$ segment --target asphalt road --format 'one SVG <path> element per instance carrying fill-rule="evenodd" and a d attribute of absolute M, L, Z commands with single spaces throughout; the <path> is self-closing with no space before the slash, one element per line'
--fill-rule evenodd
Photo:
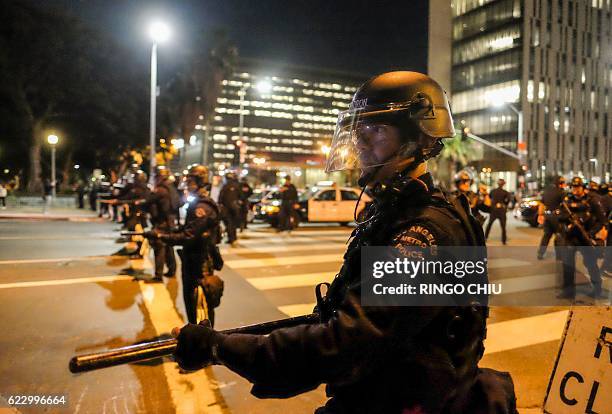
<path fill-rule="evenodd" d="M 131 263 L 126 259 L 107 256 L 122 246 L 115 243 L 117 225 L 105 222 L 33 221 L 0 221 L 0 338 L 0 394 L 4 400 L 17 395 L 66 396 L 66 405 L 19 405 L 18 410 L 25 413 L 46 411 L 59 412 L 166 413 L 172 412 L 277 413 L 311 412 L 326 400 L 323 388 L 286 400 L 259 400 L 249 395 L 249 383 L 223 367 L 211 367 L 196 373 L 182 374 L 170 359 L 127 365 L 81 374 L 70 374 L 67 367 L 70 357 L 77 353 L 97 351 L 163 336 L 185 319 L 180 290 L 180 278 L 164 279 L 164 284 L 146 284 L 118 274 Z M 309 226 L 287 235 L 277 235 L 261 225 L 241 235 L 238 248 L 222 247 L 226 267 L 220 274 L 225 281 L 225 295 L 217 314 L 217 328 L 221 329 L 311 312 L 314 300 L 313 286 L 317 281 L 331 280 L 338 270 L 350 228 Z M 535 307 L 496 307 L 491 310 L 486 353 L 480 365 L 510 372 L 514 379 L 521 412 L 536 412 L 542 402 L 566 316 L 567 308 Z M 554 261 L 540 262 L 540 269 L 532 265 L 540 232 L 510 220 L 510 246 L 529 246 L 530 257 L 496 262 L 501 277 L 534 276 L 548 272 Z M 499 247 L 499 229 L 494 227 L 489 245 Z"/>

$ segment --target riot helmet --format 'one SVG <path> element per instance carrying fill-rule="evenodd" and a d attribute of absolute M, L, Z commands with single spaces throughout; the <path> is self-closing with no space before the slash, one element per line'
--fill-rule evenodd
<path fill-rule="evenodd" d="M 141 170 L 137 170 L 133 175 L 134 183 L 138 184 L 142 184 L 146 185 L 147 181 L 147 174 L 143 171 Z"/>
<path fill-rule="evenodd" d="M 573 187 L 583 187 L 584 189 L 585 185 L 584 182 L 582 178 L 578 176 L 574 177 L 573 177 L 570 183 L 570 186 Z"/>
<path fill-rule="evenodd" d="M 370 79 L 357 90 L 348 109 L 339 114 L 326 166 L 326 172 L 360 168 L 363 174 L 374 168 L 400 161 L 411 160 L 411 167 L 439 154 L 443 146 L 440 139 L 455 136 L 451 111 L 447 97 L 440 85 L 428 76 L 417 72 L 398 71 L 385 73 Z M 378 152 L 372 150 L 375 146 L 382 150 Z"/>
<path fill-rule="evenodd" d="M 209 171 L 207 167 L 199 164 L 195 164 L 190 167 L 187 174 L 187 180 L 193 180 L 196 184 L 198 188 L 204 187 L 209 181 Z"/>
<path fill-rule="evenodd" d="M 469 171 L 465 170 L 462 170 L 455 174 L 454 179 L 455 184 L 457 184 L 461 182 L 469 182 L 471 185 L 473 182 L 473 178 Z"/>

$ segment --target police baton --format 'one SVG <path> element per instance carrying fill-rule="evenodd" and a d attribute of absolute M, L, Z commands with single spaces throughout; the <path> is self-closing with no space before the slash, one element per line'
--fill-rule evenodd
<path fill-rule="evenodd" d="M 155 358 L 172 355 L 176 348 L 177 344 L 177 339 L 168 339 L 131 345 L 110 350 L 96 353 L 85 354 L 73 357 L 69 363 L 69 370 L 73 373 L 77 373 L 134 362 L 139 362 Z M 320 316 L 316 313 L 311 314 L 251 325 L 220 331 L 223 334 L 248 334 L 265 335 L 277 329 L 291 327 L 304 324 L 312 324 L 320 322 Z"/>

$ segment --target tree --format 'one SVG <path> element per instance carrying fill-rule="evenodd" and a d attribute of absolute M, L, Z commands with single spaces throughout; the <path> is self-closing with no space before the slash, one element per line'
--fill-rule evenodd
<path fill-rule="evenodd" d="M 185 57 L 184 64 L 173 78 L 168 87 L 167 98 L 163 100 L 165 107 L 165 133 L 179 136 L 187 140 L 194 129 L 195 124 L 201 119 L 205 125 L 205 136 L 202 148 L 202 162 L 206 164 L 208 160 L 208 150 L 210 123 L 213 119 L 218 98 L 220 94 L 223 80 L 228 78 L 234 70 L 238 56 L 237 49 L 228 37 L 225 31 L 218 29 L 210 33 L 201 31 L 197 36 L 194 45 Z"/>
<path fill-rule="evenodd" d="M 71 152 L 76 160 L 82 156 L 92 162 L 92 166 L 118 152 L 120 144 L 136 139 L 140 135 L 139 128 L 144 127 L 141 135 L 145 138 L 146 124 L 140 121 L 137 96 L 147 96 L 136 92 L 135 72 L 130 68 L 126 54 L 109 40 L 85 27 L 80 21 L 58 12 L 48 12 L 23 2 L 9 0 L 4 2 L 0 23 L 0 99 L 8 109 L 0 114 L 4 128 L 12 132 L 11 141 L 19 145 L 21 152 L 27 151 L 29 164 L 28 191 L 39 191 L 41 186 L 41 153 L 47 130 L 60 132 L 62 140 L 57 150 Z"/>
<path fill-rule="evenodd" d="M 439 157 L 442 162 L 446 164 L 448 177 L 448 182 L 450 182 L 458 169 L 463 167 L 473 160 L 473 148 L 472 141 L 463 139 L 461 135 L 459 134 L 451 139 L 444 140 L 444 147 Z"/>

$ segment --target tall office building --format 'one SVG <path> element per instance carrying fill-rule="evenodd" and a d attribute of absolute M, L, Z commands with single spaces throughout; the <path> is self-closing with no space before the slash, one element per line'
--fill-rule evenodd
<path fill-rule="evenodd" d="M 465 122 L 472 132 L 514 152 L 523 153 L 523 162 L 527 180 L 542 183 L 545 176 L 554 174 L 596 176 L 609 181 L 612 162 L 612 120 L 610 103 L 612 86 L 612 37 L 611 0 L 453 0 L 452 102 L 456 119 Z M 479 166 L 497 171 L 520 171 L 517 161 L 487 150 Z M 522 114 L 523 140 L 519 139 L 519 113 Z"/>
<path fill-rule="evenodd" d="M 347 109 L 354 93 L 365 77 L 325 70 L 277 64 L 253 60 L 244 60 L 239 68 L 227 79 L 223 80 L 221 93 L 218 98 L 213 121 L 210 126 L 208 160 L 217 169 L 236 167 L 246 172 L 250 169 L 259 170 L 259 174 L 265 176 L 265 171 L 274 171 L 280 174 L 291 173 L 295 175 L 294 179 L 302 184 L 308 184 L 327 178 L 323 171 L 325 162 L 325 153 L 331 142 L 339 111 Z M 200 162 L 202 150 L 201 144 L 204 137 L 204 125 L 199 123 L 196 127 L 196 137 L 186 144 L 183 156 L 183 164 Z"/>

